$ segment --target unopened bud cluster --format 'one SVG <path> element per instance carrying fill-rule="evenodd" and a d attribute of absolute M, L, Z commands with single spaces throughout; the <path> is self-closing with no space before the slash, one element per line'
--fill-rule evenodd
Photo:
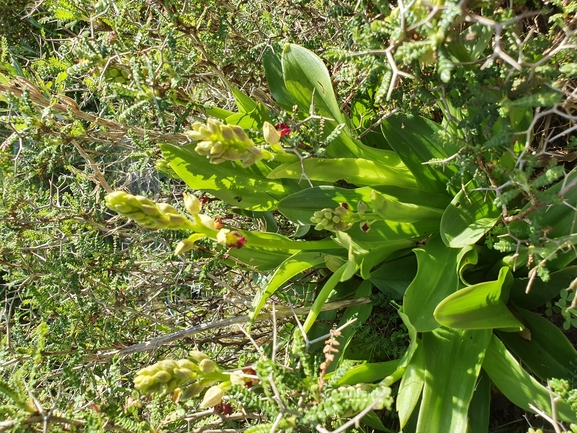
<path fill-rule="evenodd" d="M 326 208 L 315 212 L 313 216 L 310 220 L 315 224 L 315 230 L 327 230 L 331 231 L 334 230 L 345 231 L 352 227 L 354 221 L 353 218 L 354 217 L 353 213 L 345 203 L 344 203 L 334 209 Z"/>
<path fill-rule="evenodd" d="M 371 213 L 366 213 L 367 205 L 360 201 L 357 206 L 357 211 L 353 212 L 347 203 L 342 203 L 334 209 L 326 208 L 315 212 L 309 220 L 315 224 L 315 230 L 344 231 L 349 230 L 355 222 L 360 222 L 360 226 L 361 230 L 368 232 L 372 223 L 377 217 Z"/>
<path fill-rule="evenodd" d="M 140 370 L 134 378 L 135 388 L 144 394 L 158 393 L 162 395 L 177 391 L 181 399 L 193 398 L 199 396 L 202 392 L 206 391 L 200 406 L 202 408 L 212 407 L 221 403 L 225 390 L 230 387 L 230 376 L 223 373 L 220 367 L 204 353 L 197 351 L 190 351 L 190 359 L 172 360 L 164 360 Z M 180 387 L 187 386 L 183 391 Z"/>
<path fill-rule="evenodd" d="M 143 227 L 151 229 L 184 229 L 189 228 L 190 223 L 186 217 L 182 215 L 171 205 L 164 203 L 155 203 L 146 197 L 138 195 L 132 195 L 122 191 L 115 191 L 105 196 L 106 207 L 122 215 L 129 217 Z"/>
<path fill-rule="evenodd" d="M 178 361 L 170 360 L 164 360 L 140 370 L 137 374 L 134 380 L 135 388 L 144 394 L 158 393 L 163 394 L 170 393 L 180 386 L 198 377 L 198 366 L 186 358 Z"/>
<path fill-rule="evenodd" d="M 202 202 L 194 195 L 185 193 L 183 197 L 185 207 L 188 213 L 192 216 L 191 220 L 181 214 L 173 207 L 165 203 L 155 203 L 146 197 L 128 194 L 122 191 L 117 191 L 109 194 L 104 198 L 108 208 L 134 220 L 143 227 L 153 229 L 193 230 L 200 233 L 194 233 L 187 238 L 180 241 L 175 248 L 175 254 L 181 254 L 196 248 L 196 242 L 208 236 L 220 244 L 232 248 L 242 248 L 247 242 L 246 238 L 238 232 L 223 228 L 220 220 L 216 221 L 208 215 L 201 214 Z"/>
<path fill-rule="evenodd" d="M 193 129 L 185 132 L 185 134 L 194 140 L 198 140 L 195 151 L 201 155 L 207 156 L 212 164 L 217 164 L 227 161 L 240 161 L 243 167 L 248 167 L 264 157 L 270 157 L 269 153 L 255 146 L 254 142 L 250 139 L 242 127 L 235 125 L 226 125 L 218 120 L 212 119 L 208 119 L 206 123 L 195 122 L 192 126 Z"/>

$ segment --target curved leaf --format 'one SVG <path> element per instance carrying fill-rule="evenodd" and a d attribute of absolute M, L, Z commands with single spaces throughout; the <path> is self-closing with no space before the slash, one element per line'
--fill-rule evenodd
<path fill-rule="evenodd" d="M 473 189 L 471 181 L 465 187 L 466 189 L 459 192 L 454 198 L 444 212 L 441 221 L 440 231 L 443 241 L 448 247 L 455 248 L 460 248 L 470 244 L 474 244 L 493 227 L 498 220 L 502 211 L 493 204 L 495 194 L 490 191 L 477 191 Z"/>
<path fill-rule="evenodd" d="M 249 318 L 252 322 L 257 315 L 258 315 L 268 299 L 271 296 L 286 282 L 291 278 L 305 270 L 319 265 L 324 264 L 324 254 L 315 252 L 298 252 L 284 261 L 275 272 L 266 286 L 258 292 L 253 301 Z"/>
<path fill-rule="evenodd" d="M 337 182 L 342 179 L 351 184 L 361 186 L 392 185 L 409 188 L 416 188 L 416 182 L 410 172 L 393 152 L 390 152 L 391 165 L 378 164 L 370 160 L 358 158 L 339 158 L 323 159 L 315 158 L 281 165 L 268 174 L 268 179 L 277 179 L 284 178 L 300 180 L 305 172 L 311 181 Z"/>
<path fill-rule="evenodd" d="M 503 267 L 499 274 L 498 280 L 479 283 L 460 290 L 450 295 L 438 304 L 434 312 L 435 319 L 441 324 L 448 327 L 460 329 L 490 329 L 499 328 L 518 331 L 524 328 L 523 324 L 516 319 L 507 306 L 510 285 L 512 284 L 512 276 L 508 267 Z"/>
<path fill-rule="evenodd" d="M 314 97 L 315 113 L 322 116 L 331 118 L 338 123 L 345 123 L 345 118 L 341 111 L 335 96 L 330 76 L 326 67 L 320 58 L 310 51 L 298 45 L 288 44 L 284 48 L 281 61 L 282 65 L 283 76 L 286 88 L 297 102 L 301 110 L 308 113 Z"/>
<path fill-rule="evenodd" d="M 458 289 L 460 280 L 458 270 L 462 255 L 466 253 L 471 247 L 461 250 L 448 248 L 444 245 L 439 236 L 432 236 L 424 247 L 414 249 L 418 263 L 417 274 L 407 289 L 404 296 L 403 309 L 413 325 L 420 332 L 432 331 L 440 326 L 433 314 L 438 304 L 449 295 Z"/>
<path fill-rule="evenodd" d="M 539 383 L 525 371 L 519 363 L 507 349 L 497 336 L 493 335 L 490 343 L 486 351 L 482 366 L 484 371 L 487 373 L 491 380 L 499 389 L 511 402 L 525 410 L 535 412 L 530 406 L 530 404 L 550 415 L 552 414 L 551 401 L 551 396 L 548 389 Z M 576 423 L 577 421 L 577 416 L 572 410 L 570 405 L 559 400 L 556 404 L 557 417 L 561 420 Z"/>
<path fill-rule="evenodd" d="M 354 385 L 360 383 L 369 383 L 379 381 L 385 378 L 396 371 L 399 361 L 399 360 L 376 363 L 367 363 L 351 367 L 337 382 L 338 385 Z M 327 380 L 331 378 L 331 372 L 325 376 Z"/>
<path fill-rule="evenodd" d="M 548 320 L 535 313 L 522 309 L 517 309 L 519 314 L 530 333 L 526 335 L 519 333 L 498 332 L 499 337 L 514 354 L 519 357 L 521 362 L 540 378 L 544 380 L 555 378 L 560 378 L 571 380 L 574 376 L 577 363 L 577 351 L 561 330 Z"/>
<path fill-rule="evenodd" d="M 161 144 L 160 148 L 171 167 L 188 186 L 196 190 L 202 190 L 210 193 L 230 204 L 244 209 L 256 211 L 266 211 L 275 209 L 278 202 L 281 198 L 301 189 L 295 182 L 288 180 L 283 181 L 266 179 L 266 174 L 259 173 L 257 168 L 250 170 L 235 164 L 210 164 L 206 157 L 199 155 L 194 149 L 195 145 L 176 146 L 169 144 Z"/>

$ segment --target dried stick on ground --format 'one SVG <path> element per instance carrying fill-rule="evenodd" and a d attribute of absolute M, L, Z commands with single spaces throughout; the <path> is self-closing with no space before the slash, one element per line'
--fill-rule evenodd
<path fill-rule="evenodd" d="M 98 352 L 95 356 L 96 360 L 102 360 L 111 358 L 118 355 L 126 355 L 155 349 L 162 345 L 205 331 L 248 322 L 250 316 L 244 315 L 198 325 L 138 344 L 133 345 L 123 349 L 106 352 Z M 348 300 L 331 302 L 326 304 L 322 307 L 322 311 L 335 310 L 363 304 L 371 303 L 368 297 Z M 277 307 L 275 313 L 277 319 L 286 318 L 295 315 L 301 315 L 308 314 L 311 308 L 299 308 L 295 309 L 284 307 Z M 268 313 L 258 315 L 255 321 L 271 320 L 272 315 Z"/>

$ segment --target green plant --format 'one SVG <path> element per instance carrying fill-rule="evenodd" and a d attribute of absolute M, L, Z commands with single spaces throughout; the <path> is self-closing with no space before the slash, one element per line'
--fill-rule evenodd
<path fill-rule="evenodd" d="M 239 360 L 239 367 L 254 367 L 259 386 L 233 388 L 220 365 L 212 377 L 192 360 L 181 359 L 189 344 L 179 343 L 180 353 L 140 370 L 135 383 L 144 396 L 133 395 L 128 409 L 108 398 L 104 415 L 84 411 L 82 423 L 113 421 L 127 429 L 182 428 L 186 412 L 197 404 L 186 395 L 187 389 L 207 390 L 201 408 L 216 407 L 198 418 L 213 417 L 230 391 L 242 408 L 261 411 L 264 421 L 229 419 L 251 431 L 343 429 L 347 418 L 384 430 L 372 408 L 388 408 L 390 386 L 399 381 L 396 405 L 401 430 L 421 432 L 488 431 L 492 384 L 519 408 L 574 423 L 577 416 L 569 401 L 560 401 L 546 383 L 550 378 L 571 379 L 577 351 L 561 331 L 534 311 L 556 297 L 577 278 L 574 249 L 577 171 L 571 167 L 572 149 L 559 143 L 574 130 L 574 14 L 576 6 L 558 1 L 502 10 L 492 2 L 383 3 L 359 2 L 355 8 L 331 3 L 325 31 L 348 29 L 347 43 L 324 52 L 336 73 L 336 84 L 322 59 L 300 44 L 270 42 L 286 35 L 291 19 L 279 19 L 270 11 L 255 23 L 247 22 L 245 5 L 192 3 L 188 11 L 169 1 L 141 7 L 128 3 L 47 2 L 37 21 L 47 24 L 53 16 L 78 34 L 74 44 L 30 69 L 19 66 L 19 53 L 4 43 L 0 78 L 7 144 L 19 152 L 2 154 L 5 173 L 24 161 L 32 187 L 18 192 L 19 176 L 7 176 L 4 216 L 13 224 L 1 232 L 11 249 L 3 258 L 3 270 L 23 305 L 16 316 L 20 324 L 37 311 L 56 330 L 66 329 L 83 350 L 117 344 L 123 326 L 96 320 L 82 329 L 103 329 L 97 334 L 78 331 L 75 324 L 105 309 L 111 293 L 96 280 L 138 291 L 129 281 L 105 270 L 132 269 L 133 261 L 166 286 L 173 269 L 187 281 L 202 266 L 211 270 L 207 252 L 233 269 L 260 274 L 249 317 L 252 331 L 274 297 L 296 300 L 285 292 L 306 272 L 305 286 L 318 286 L 301 328 L 287 332 L 256 360 Z M 403 299 L 398 314 L 409 337 L 409 348 L 394 360 L 352 363 L 361 326 L 376 322 L 371 306 L 348 306 L 340 315 L 322 310 L 329 300 L 370 297 L 374 288 Z M 35 203 L 48 203 L 41 216 L 66 235 L 58 254 L 50 248 L 38 259 L 36 248 L 50 242 L 51 233 L 29 230 L 25 217 L 35 212 Z M 155 166 L 175 180 L 131 189 L 122 176 L 127 169 L 145 173 Z M 130 334 L 139 342 L 149 326 L 169 332 L 170 320 L 159 321 L 140 312 L 134 299 Z M 225 73 L 230 53 L 227 32 L 244 46 L 251 66 L 234 77 Z M 131 220 L 150 230 L 157 257 L 145 260 L 138 246 L 118 247 L 141 233 Z M 9 383 L 3 414 L 28 421 L 22 393 Z M 261 58 L 273 101 L 266 93 L 246 90 L 245 82 L 259 82 L 256 57 Z M 204 103 L 218 79 L 230 97 L 226 104 Z M 123 217 L 112 217 L 101 201 L 86 199 L 92 186 L 107 192 L 103 203 Z M 201 197 L 225 202 L 217 212 L 232 213 L 227 219 L 200 204 Z M 271 35 L 253 46 L 241 35 L 253 29 Z M 114 152 L 123 140 L 132 143 L 128 164 Z M 103 369 L 99 377 L 126 383 L 129 375 Z M 196 87 L 191 77 L 199 67 L 213 78 Z M 58 288 L 58 277 L 79 269 L 64 290 Z M 320 360 L 317 356 L 331 324 L 338 321 Z M 338 402 L 339 385 L 360 398 Z M 78 181 L 61 192 L 52 188 L 72 176 Z M 125 223 L 124 239 L 104 240 Z M 307 40 L 307 48 L 320 48 L 322 37 Z M 293 348 L 282 361 L 276 355 L 282 346 Z M 102 399 L 96 390 L 84 382 L 83 391 Z M 54 388 L 47 384 L 42 399 L 48 403 Z M 24 383 L 35 385 L 33 369 L 27 372 Z M 24 331 L 16 340 L 31 351 Z M 135 358 L 129 367 L 134 371 L 145 358 Z M 90 225 L 104 234 L 84 235 Z M 173 302 L 181 292 L 172 287 L 169 302 Z M 302 12 L 311 14 L 310 2 L 302 2 Z M 148 403 L 143 415 L 133 402 Z M 135 25 L 144 13 L 151 17 L 141 26 Z M 32 251 L 18 243 L 24 239 L 34 244 Z M 30 258 L 10 265 L 18 253 Z M 90 303 L 79 295 L 92 288 Z M 147 283 L 141 299 L 154 292 Z M 125 354 L 130 347 L 106 353 Z M 343 105 L 339 93 L 350 95 Z"/>

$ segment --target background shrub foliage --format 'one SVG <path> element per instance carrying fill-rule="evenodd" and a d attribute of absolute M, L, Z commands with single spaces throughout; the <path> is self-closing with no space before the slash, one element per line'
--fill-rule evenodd
<path fill-rule="evenodd" d="M 0 99 L 1 245 L 0 431 L 339 431 L 472 432 L 536 430 L 577 431 L 575 368 L 575 229 L 577 198 L 576 148 L 577 3 L 559 0 L 523 2 L 467 1 L 276 1 L 48 1 L 1 6 Z"/>

